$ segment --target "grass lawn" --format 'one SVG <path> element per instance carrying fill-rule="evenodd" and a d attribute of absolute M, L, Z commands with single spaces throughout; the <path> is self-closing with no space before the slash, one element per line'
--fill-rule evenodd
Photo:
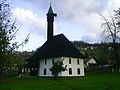
<path fill-rule="evenodd" d="M 0 90 L 120 90 L 120 73 L 99 73 L 95 74 L 88 74 L 84 77 L 65 78 L 59 78 L 58 80 L 54 80 L 50 78 L 34 78 L 36 77 L 30 78 L 8 78 L 8 79 L 1 82 L 0 85 Z"/>

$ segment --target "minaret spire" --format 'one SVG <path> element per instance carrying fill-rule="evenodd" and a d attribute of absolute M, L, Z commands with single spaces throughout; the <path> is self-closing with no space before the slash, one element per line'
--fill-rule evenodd
<path fill-rule="evenodd" d="M 52 36 L 53 38 L 53 27 L 54 17 L 58 16 L 56 15 L 58 14 L 54 13 L 50 2 L 50 6 L 47 14 L 47 40 L 49 40 Z"/>

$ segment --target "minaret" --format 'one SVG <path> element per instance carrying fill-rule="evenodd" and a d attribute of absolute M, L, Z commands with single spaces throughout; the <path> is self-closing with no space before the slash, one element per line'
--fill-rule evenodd
<path fill-rule="evenodd" d="M 52 36 L 53 38 L 54 33 L 53 35 L 53 28 L 54 26 L 53 27 L 54 23 L 53 25 L 54 19 L 54 17 L 58 16 L 56 15 L 58 14 L 54 13 L 52 9 L 51 4 L 50 5 L 47 15 L 47 40 L 49 40 Z"/>

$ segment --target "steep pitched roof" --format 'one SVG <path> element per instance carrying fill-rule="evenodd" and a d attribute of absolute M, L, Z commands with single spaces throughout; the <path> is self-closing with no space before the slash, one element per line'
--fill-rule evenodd
<path fill-rule="evenodd" d="M 98 64 L 98 60 L 94 57 L 87 57 L 85 58 L 84 59 L 84 63 L 86 63 L 91 59 L 93 58 Z"/>
<path fill-rule="evenodd" d="M 46 41 L 43 45 L 44 46 L 42 46 L 36 50 L 35 54 L 31 57 L 31 61 L 33 59 L 37 60 L 38 59 L 47 58 L 58 57 L 62 56 L 71 57 L 80 58 L 84 58 L 83 54 L 80 53 L 76 48 L 63 34 L 59 34 L 59 35 L 54 36 L 50 39 Z"/>
<path fill-rule="evenodd" d="M 53 13 L 52 7 L 50 5 L 48 12 L 49 13 Z"/>

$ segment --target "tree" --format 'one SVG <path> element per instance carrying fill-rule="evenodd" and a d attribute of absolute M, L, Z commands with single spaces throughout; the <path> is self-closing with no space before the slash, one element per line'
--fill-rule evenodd
<path fill-rule="evenodd" d="M 50 70 L 54 76 L 54 79 L 57 79 L 59 73 L 68 69 L 65 68 L 67 68 L 67 64 L 64 68 L 63 65 L 63 61 L 58 61 L 56 62 L 55 62 L 51 68 L 50 69 Z"/>
<path fill-rule="evenodd" d="M 7 74 L 15 64 L 14 59 L 15 59 L 17 58 L 14 58 L 15 52 L 16 49 L 20 47 L 18 46 L 20 46 L 27 43 L 28 42 L 29 34 L 22 43 L 18 44 L 18 42 L 14 42 L 15 36 L 18 31 L 20 28 L 21 27 L 17 28 L 16 25 L 16 20 L 13 21 L 11 18 L 12 16 L 12 14 L 10 10 L 10 6 L 7 2 L 6 4 L 6 0 L 4 0 L 0 2 L 0 78 L 1 78 Z"/>
<path fill-rule="evenodd" d="M 116 10 L 114 10 L 113 14 L 114 13 L 112 16 L 111 16 L 107 18 L 105 16 L 101 15 L 102 18 L 104 22 L 103 22 L 101 26 L 102 26 L 103 29 L 102 36 L 105 37 L 105 42 L 110 42 L 113 44 L 111 46 L 113 50 L 112 55 L 113 56 L 112 59 L 114 62 L 113 64 L 116 70 L 119 71 L 120 63 L 119 59 L 118 58 L 118 44 L 120 41 L 120 9 Z"/>
<path fill-rule="evenodd" d="M 92 53 L 93 57 L 94 57 L 98 60 L 98 64 L 102 66 L 106 64 L 107 64 L 107 58 L 108 50 L 107 45 L 103 44 L 99 45 L 98 44 L 97 48 L 92 51 Z"/>

